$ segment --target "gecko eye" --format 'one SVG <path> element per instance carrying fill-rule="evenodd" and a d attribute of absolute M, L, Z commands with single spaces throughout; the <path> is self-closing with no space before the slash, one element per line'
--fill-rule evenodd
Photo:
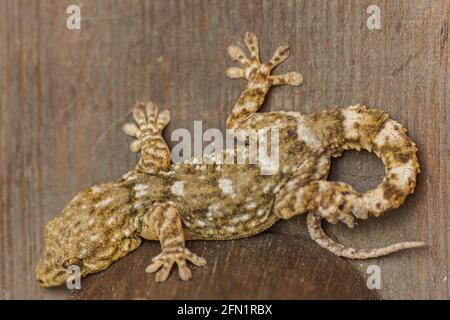
<path fill-rule="evenodd" d="M 83 263 L 81 259 L 77 257 L 72 257 L 66 260 L 65 260 L 62 266 L 65 268 L 67 268 L 72 265 L 76 265 L 81 268 Z"/>

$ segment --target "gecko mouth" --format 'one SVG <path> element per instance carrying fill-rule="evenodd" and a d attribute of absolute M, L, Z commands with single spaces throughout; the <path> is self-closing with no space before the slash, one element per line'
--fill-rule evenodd
<path fill-rule="evenodd" d="M 37 277 L 37 280 L 39 284 L 43 287 L 52 287 L 59 286 L 65 283 L 66 281 L 66 277 L 65 272 L 59 272 L 55 275 L 49 276 L 43 276 Z"/>

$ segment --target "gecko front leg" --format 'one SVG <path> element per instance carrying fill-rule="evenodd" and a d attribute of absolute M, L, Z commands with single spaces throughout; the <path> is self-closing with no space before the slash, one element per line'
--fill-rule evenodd
<path fill-rule="evenodd" d="M 141 236 L 145 238 L 153 238 L 155 233 L 161 244 L 162 252 L 152 259 L 152 263 L 146 268 L 146 272 L 151 273 L 158 271 L 156 274 L 156 281 L 161 282 L 167 279 L 175 262 L 178 267 L 178 274 L 181 279 L 185 281 L 189 280 L 192 276 L 191 272 L 187 265 L 186 260 L 188 260 L 197 266 L 202 266 L 206 265 L 206 260 L 193 253 L 185 247 L 185 240 L 180 217 L 178 209 L 170 203 L 156 203 L 147 215 L 145 215 L 143 221 L 144 224 L 142 229 Z"/>

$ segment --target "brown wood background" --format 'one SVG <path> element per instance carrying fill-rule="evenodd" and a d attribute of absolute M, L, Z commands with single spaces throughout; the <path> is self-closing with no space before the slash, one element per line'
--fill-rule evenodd
<path fill-rule="evenodd" d="M 134 101 L 151 99 L 161 106 L 170 107 L 174 118 L 165 135 L 168 139 L 173 129 L 182 127 L 192 129 L 194 120 L 203 120 L 204 128 L 225 128 L 225 120 L 245 83 L 225 79 L 225 69 L 232 64 L 226 53 L 227 46 L 232 43 L 242 44 L 242 36 L 246 30 L 255 32 L 260 38 L 262 57 L 267 60 L 279 44 L 290 44 L 292 56 L 277 72 L 297 70 L 304 74 L 305 82 L 301 88 L 284 87 L 273 89 L 263 110 L 293 110 L 310 113 L 332 105 L 345 106 L 358 103 L 385 109 L 395 119 L 405 124 L 420 150 L 421 171 L 416 192 L 403 206 L 381 218 L 362 222 L 352 231 L 343 226 L 327 227 L 329 234 L 345 243 L 363 246 L 376 246 L 402 240 L 424 240 L 429 244 L 428 248 L 364 262 L 345 262 L 349 268 L 357 267 L 364 278 L 367 265 L 379 264 L 382 274 L 382 289 L 378 291 L 382 298 L 450 298 L 449 279 L 449 192 L 450 177 L 448 136 L 450 132 L 449 30 L 450 4 L 448 0 L 389 1 L 385 0 L 341 1 L 136 1 L 0 0 L 0 298 L 66 298 L 70 296 L 64 288 L 50 290 L 39 288 L 34 279 L 34 268 L 41 252 L 43 225 L 58 213 L 78 190 L 96 183 L 118 178 L 135 164 L 136 156 L 128 151 L 129 141 L 120 130 Z M 333 163 L 331 179 L 349 182 L 362 191 L 374 186 L 384 177 L 381 162 L 371 154 L 351 152 Z M 305 248 L 315 245 L 306 234 L 303 216 L 277 225 L 270 232 L 307 244 Z M 82 4 L 82 29 L 74 31 L 66 29 L 66 9 L 69 4 Z M 381 7 L 382 30 L 368 30 L 366 9 L 371 3 Z M 226 256 L 221 250 L 236 252 L 239 241 L 231 245 L 202 244 L 211 256 Z M 256 255 L 251 262 L 270 268 L 269 262 Z M 246 269 L 245 264 L 237 266 L 234 272 Z M 302 259 L 302 252 L 297 252 L 295 258 Z M 151 248 L 156 251 L 157 243 L 152 243 Z M 194 277 L 203 271 L 195 270 Z"/>

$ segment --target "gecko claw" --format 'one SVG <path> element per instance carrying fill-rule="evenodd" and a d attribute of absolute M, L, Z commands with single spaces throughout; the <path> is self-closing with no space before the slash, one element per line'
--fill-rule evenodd
<path fill-rule="evenodd" d="M 138 101 L 134 107 L 133 106 L 132 113 L 133 117 L 136 123 L 125 123 L 123 126 L 123 130 L 125 134 L 136 138 L 133 142 L 130 147 L 133 152 L 138 152 L 145 145 L 145 141 L 149 139 L 149 138 L 161 136 L 164 129 L 170 121 L 170 110 L 164 110 L 160 112 L 154 103 L 150 102 L 145 106 Z"/>
<path fill-rule="evenodd" d="M 152 259 L 152 263 L 146 268 L 146 273 L 153 273 L 158 271 L 155 278 L 156 282 L 161 282 L 165 281 L 169 277 L 171 269 L 176 262 L 177 265 L 179 278 L 184 281 L 190 280 L 192 276 L 192 272 L 187 265 L 186 260 L 188 260 L 195 265 L 199 267 L 206 265 L 206 260 L 201 257 L 196 255 L 186 248 L 177 247 L 175 250 L 165 250 L 157 256 Z"/>

